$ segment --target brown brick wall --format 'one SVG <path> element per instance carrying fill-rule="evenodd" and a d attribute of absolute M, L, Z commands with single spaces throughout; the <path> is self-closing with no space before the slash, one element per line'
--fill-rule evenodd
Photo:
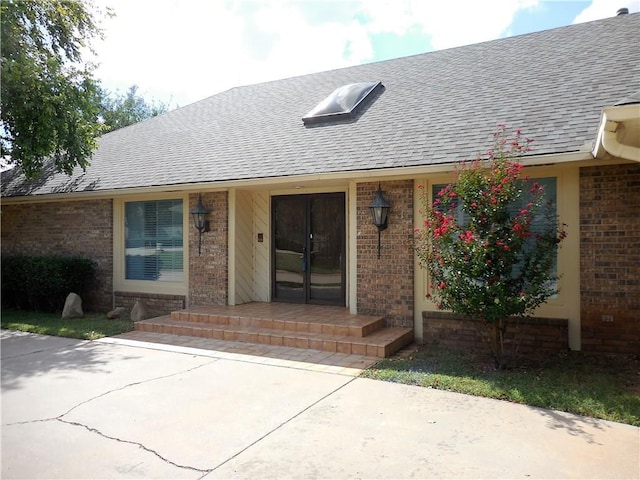
<path fill-rule="evenodd" d="M 165 315 L 171 312 L 181 310 L 185 308 L 185 297 L 181 295 L 153 294 L 147 293 L 125 292 L 114 292 L 115 307 L 124 307 L 129 315 L 137 300 L 143 301 L 147 308 L 148 317 L 153 317 Z"/>
<path fill-rule="evenodd" d="M 82 201 L 52 202 L 2 206 L 1 227 L 2 255 L 24 255 L 45 256 L 49 255 L 70 256 L 83 256 L 96 262 L 97 270 L 94 284 L 83 300 L 83 308 L 87 311 L 109 311 L 112 306 L 112 288 L 113 252 L 112 217 L 113 213 L 112 200 L 88 200 Z"/>
<path fill-rule="evenodd" d="M 580 173 L 580 213 L 581 323 L 582 349 L 586 351 L 640 354 L 640 164 L 629 164 L 581 168 Z M 604 321 L 603 316 L 610 316 L 612 321 Z"/>
<path fill-rule="evenodd" d="M 505 351 L 517 351 L 519 355 L 531 356 L 568 350 L 568 321 L 564 319 L 528 318 L 513 321 L 506 329 L 505 344 Z M 437 344 L 462 349 L 476 349 L 485 348 L 482 343 L 492 340 L 493 331 L 490 326 L 479 320 L 471 320 L 458 315 L 446 312 L 423 312 L 423 321 L 424 343 Z"/>
<path fill-rule="evenodd" d="M 208 216 L 211 231 L 202 234 L 202 242 L 201 255 L 198 257 L 198 233 L 190 220 L 189 237 L 189 247 L 190 251 L 189 266 L 189 292 L 190 306 L 212 304 L 226 305 L 228 300 L 228 192 L 214 192 L 201 195 L 203 204 L 210 212 Z M 189 211 L 194 209 L 198 200 L 198 194 L 190 194 L 189 199 Z"/>
<path fill-rule="evenodd" d="M 381 187 L 391 206 L 388 219 L 388 228 L 381 233 L 381 259 L 377 258 L 378 235 L 376 227 L 372 224 L 368 206 L 372 202 L 379 183 L 360 183 L 357 187 L 357 308 L 359 313 L 384 316 L 387 326 L 413 327 L 413 281 L 414 267 L 413 252 L 411 247 L 413 227 L 413 180 L 382 182 Z"/>

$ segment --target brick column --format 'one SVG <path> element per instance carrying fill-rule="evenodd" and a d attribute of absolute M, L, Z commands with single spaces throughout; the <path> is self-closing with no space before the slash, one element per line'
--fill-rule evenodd
<path fill-rule="evenodd" d="M 202 234 L 201 256 L 198 255 L 198 232 L 193 225 L 192 218 L 189 222 L 189 306 L 212 304 L 226 305 L 228 298 L 228 192 L 222 192 L 202 193 L 202 203 L 209 212 L 210 231 Z M 194 209 L 198 200 L 198 193 L 189 195 L 189 211 Z"/>
<path fill-rule="evenodd" d="M 413 226 L 413 180 L 408 180 L 382 182 L 381 186 L 386 198 L 391 204 L 388 221 L 388 229 L 381 232 L 381 258 L 377 259 L 378 238 L 377 229 L 371 222 L 369 206 L 374 197 L 378 187 L 378 182 L 357 184 L 357 308 L 359 313 L 384 316 L 387 326 L 413 327 L 413 313 L 414 297 L 413 293 L 414 267 L 412 244 Z"/>

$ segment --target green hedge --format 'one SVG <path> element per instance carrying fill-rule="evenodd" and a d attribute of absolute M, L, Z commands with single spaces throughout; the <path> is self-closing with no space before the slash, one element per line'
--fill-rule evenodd
<path fill-rule="evenodd" d="M 77 257 L 54 257 L 18 256 L 2 257 L 2 307 L 10 307 L 40 311 L 56 312 L 61 310 L 68 294 L 73 292 L 82 296 L 87 290 L 95 275 L 95 264 L 89 259 Z"/>

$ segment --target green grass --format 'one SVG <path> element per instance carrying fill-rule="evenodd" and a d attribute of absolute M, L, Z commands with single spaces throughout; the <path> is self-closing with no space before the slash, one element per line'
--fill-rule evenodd
<path fill-rule="evenodd" d="M 133 330 L 133 322 L 129 320 L 110 320 L 103 314 L 86 314 L 84 318 L 68 319 L 62 319 L 60 314 L 33 312 L 18 310 L 3 310 L 0 324 L 3 329 L 16 330 L 41 334 L 92 340 Z"/>
<path fill-rule="evenodd" d="M 585 416 L 640 426 L 640 358 L 627 356 L 602 356 L 586 355 L 579 352 L 570 352 L 536 361 L 519 361 L 516 366 L 504 371 L 494 371 L 489 355 L 476 352 L 456 352 L 437 346 L 423 345 L 404 358 L 398 357 L 383 360 L 361 374 L 362 377 L 432 388 L 509 401 L 522 404 L 567 412 Z"/>

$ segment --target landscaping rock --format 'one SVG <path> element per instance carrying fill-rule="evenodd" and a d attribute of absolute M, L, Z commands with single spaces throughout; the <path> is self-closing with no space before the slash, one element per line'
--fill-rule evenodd
<path fill-rule="evenodd" d="M 135 322 L 148 318 L 148 311 L 145 303 L 141 300 L 137 300 L 131 312 L 131 320 Z"/>
<path fill-rule="evenodd" d="M 84 316 L 82 308 L 82 301 L 79 295 L 74 293 L 70 293 L 67 297 L 64 306 L 62 314 L 62 318 L 65 319 L 79 318 Z"/>
<path fill-rule="evenodd" d="M 109 311 L 106 315 L 108 319 L 120 319 L 125 311 L 125 308 L 123 307 L 117 307 L 113 310 Z"/>

